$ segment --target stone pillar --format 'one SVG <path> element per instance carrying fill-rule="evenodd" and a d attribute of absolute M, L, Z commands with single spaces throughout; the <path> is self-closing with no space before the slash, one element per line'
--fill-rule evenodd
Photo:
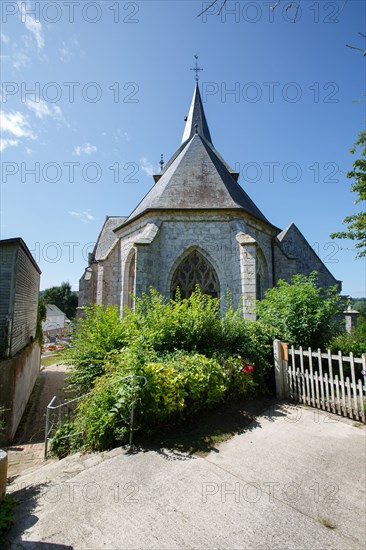
<path fill-rule="evenodd" d="M 98 262 L 97 281 L 96 300 L 96 304 L 99 305 L 103 305 L 103 293 L 104 287 L 103 289 L 104 283 L 104 267 L 99 263 Z"/>
<path fill-rule="evenodd" d="M 256 314 L 252 311 L 255 305 L 256 295 L 256 241 L 249 235 L 242 233 L 240 233 L 235 237 L 241 246 L 240 253 L 241 283 L 243 299 L 243 314 L 245 318 L 256 320 Z"/>
<path fill-rule="evenodd" d="M 150 251 L 148 245 L 135 243 L 136 251 L 136 261 L 135 284 L 135 289 L 136 297 L 141 297 L 143 292 L 148 292 L 149 288 L 149 273 L 147 267 L 149 260 L 149 253 Z"/>
<path fill-rule="evenodd" d="M 352 308 L 351 304 L 350 304 L 347 309 L 347 310 L 343 312 L 345 316 L 346 327 L 346 331 L 350 334 L 352 330 L 357 324 L 357 318 L 360 313 Z"/>

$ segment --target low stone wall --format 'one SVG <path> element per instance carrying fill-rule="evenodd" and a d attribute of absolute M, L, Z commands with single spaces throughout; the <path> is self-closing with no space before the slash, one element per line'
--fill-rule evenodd
<path fill-rule="evenodd" d="M 3 415 L 3 419 L 5 423 L 5 432 L 0 435 L 0 445 L 5 446 L 11 444 L 32 391 L 40 370 L 40 365 L 41 351 L 38 342 L 34 342 L 22 350 L 15 356 L 9 359 L 0 361 L 0 405 L 6 409 Z"/>

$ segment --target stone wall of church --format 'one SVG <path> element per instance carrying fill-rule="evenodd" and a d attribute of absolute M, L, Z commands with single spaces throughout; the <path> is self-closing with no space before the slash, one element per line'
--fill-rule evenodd
<path fill-rule="evenodd" d="M 153 279 L 158 290 L 165 295 L 169 296 L 171 291 L 171 282 L 175 271 L 185 254 L 194 248 L 198 249 L 210 262 L 216 270 L 220 283 L 220 295 L 223 296 L 229 287 L 235 299 L 240 291 L 237 279 L 233 270 L 233 265 L 239 265 L 239 246 L 234 237 L 227 221 L 210 221 L 204 217 L 200 219 L 196 217 L 192 219 L 173 219 L 163 221 L 162 225 L 154 243 L 156 248 L 156 260 L 152 266 L 150 281 L 153 285 Z"/>
<path fill-rule="evenodd" d="M 98 265 L 95 263 L 91 263 L 86 269 L 83 275 L 79 281 L 79 289 L 78 306 L 81 307 L 89 306 L 91 304 L 96 303 L 97 299 L 97 277 Z"/>
<path fill-rule="evenodd" d="M 173 215 L 164 214 L 158 219 L 152 216 L 147 216 L 121 231 L 119 240 L 106 259 L 90 264 L 80 282 L 80 305 L 86 305 L 94 302 L 101 305 L 118 304 L 121 310 L 128 301 L 129 291 L 129 270 L 132 251 L 136 254 L 136 266 L 134 294 L 139 296 L 151 286 L 167 297 L 171 296 L 171 285 L 175 270 L 184 258 L 194 249 L 198 249 L 214 267 L 220 282 L 220 294 L 224 308 L 226 291 L 230 290 L 236 308 L 244 296 L 243 309 L 245 317 L 254 318 L 250 307 L 257 296 L 257 286 L 256 273 L 259 262 L 263 269 L 263 290 L 272 287 L 280 278 L 290 281 L 295 273 L 309 274 L 313 269 L 318 271 L 321 286 L 335 285 L 336 281 L 298 230 L 295 228 L 288 231 L 282 241 L 273 238 L 272 229 L 264 224 L 245 215 L 235 219 L 231 216 L 222 214 L 177 213 Z"/>
<path fill-rule="evenodd" d="M 319 286 L 324 288 L 336 285 L 341 289 L 341 282 L 337 281 L 304 238 L 295 236 L 289 245 L 276 242 L 274 243 L 275 285 L 279 279 L 283 279 L 289 282 L 295 274 L 309 275 L 313 271 L 317 271 Z"/>
<path fill-rule="evenodd" d="M 99 263 L 99 271 L 102 266 L 102 273 L 98 279 L 97 302 L 98 303 L 105 306 L 109 304 L 114 305 L 119 305 L 119 298 L 121 283 L 121 271 L 120 248 L 117 242 L 115 246 L 106 259 Z"/>
<path fill-rule="evenodd" d="M 141 296 L 142 292 L 147 292 L 149 283 L 146 274 L 150 267 L 150 263 L 154 263 L 153 257 L 155 252 L 153 244 L 137 244 L 146 229 L 147 221 L 139 221 L 128 228 L 128 234 L 121 234 L 119 255 L 120 259 L 120 265 L 119 278 L 117 290 L 119 308 L 121 312 L 123 308 L 128 302 L 128 297 L 130 289 L 128 288 L 129 282 L 129 278 L 128 274 L 129 268 L 129 261 L 132 249 L 135 249 L 136 255 L 135 296 Z M 151 257 L 149 261 L 150 254 Z"/>
<path fill-rule="evenodd" d="M 297 267 L 297 263 L 295 258 L 289 258 L 284 252 L 280 244 L 274 241 L 273 249 L 274 265 L 275 266 L 274 273 L 274 285 L 276 285 L 279 279 L 283 279 L 289 282 L 293 276 L 296 272 Z"/>
<path fill-rule="evenodd" d="M 186 215 L 178 213 L 174 216 L 164 215 L 159 219 L 159 229 L 151 242 L 143 238 L 146 225 L 149 220 L 145 220 L 145 226 L 141 224 L 129 229 L 129 234 L 121 235 L 122 274 L 130 251 L 133 246 L 136 250 L 136 295 L 139 296 L 151 286 L 164 295 L 170 297 L 172 279 L 176 269 L 184 257 L 195 247 L 206 257 L 216 270 L 220 283 L 220 294 L 223 298 L 222 307 L 228 288 L 232 294 L 234 305 L 238 306 L 244 292 L 247 296 L 247 306 L 255 297 L 256 274 L 255 263 L 249 261 L 236 237 L 238 231 L 244 231 L 253 237 L 260 249 L 266 269 L 265 280 L 266 288 L 272 284 L 272 258 L 271 235 L 263 230 L 257 222 L 246 221 L 244 217 L 233 221 L 232 217 L 225 215 L 200 215 L 196 214 Z M 121 291 L 120 296 L 124 295 L 124 286 L 127 282 L 127 277 L 122 277 Z"/>

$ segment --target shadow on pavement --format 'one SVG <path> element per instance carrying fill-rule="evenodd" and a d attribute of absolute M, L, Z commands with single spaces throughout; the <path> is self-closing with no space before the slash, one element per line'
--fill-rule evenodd
<path fill-rule="evenodd" d="M 18 549 L 31 550 L 73 550 L 73 547 L 68 545 L 56 544 L 44 542 L 21 541 L 15 545 L 11 546 L 10 549 L 14 550 Z"/>
<path fill-rule="evenodd" d="M 231 402 L 201 414 L 196 418 L 167 429 L 162 433 L 136 438 L 135 447 L 127 452 L 132 454 L 155 451 L 167 460 L 188 460 L 193 458 L 192 454 L 207 454 L 211 451 L 219 453 L 218 444 L 244 432 L 250 432 L 261 427 L 261 418 L 272 421 L 287 416 L 287 410 L 277 401 L 271 398 L 265 399 L 238 401 Z"/>
<path fill-rule="evenodd" d="M 34 543 L 29 543 L 21 541 L 21 537 L 22 533 L 37 523 L 38 518 L 34 513 L 37 507 L 39 500 L 49 483 L 45 483 L 36 485 L 32 485 L 28 487 L 17 487 L 16 482 L 11 490 L 6 493 L 13 497 L 16 503 L 15 513 L 13 526 L 0 538 L 0 548 L 32 548 L 29 544 L 34 544 L 33 548 L 42 548 L 46 549 L 48 546 L 38 542 Z M 56 550 L 58 548 L 72 548 L 59 545 L 51 545 L 48 548 Z"/>

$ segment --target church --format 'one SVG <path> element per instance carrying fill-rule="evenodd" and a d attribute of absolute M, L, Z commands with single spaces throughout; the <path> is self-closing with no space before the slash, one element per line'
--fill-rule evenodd
<path fill-rule="evenodd" d="M 273 225 L 254 203 L 238 182 L 239 174 L 230 167 L 214 146 L 202 103 L 197 79 L 180 146 L 165 165 L 161 162 L 161 172 L 153 176 L 154 184 L 149 192 L 128 216 L 107 216 L 79 285 L 79 306 L 117 304 L 121 312 L 125 306 L 133 307 L 135 298 L 152 287 L 167 298 L 174 297 L 178 286 L 182 297 L 188 297 L 198 284 L 202 292 L 221 299 L 221 307 L 225 308 L 226 294 L 230 291 L 234 307 L 241 307 L 245 318 L 256 319 L 251 307 L 256 299 L 261 299 L 267 289 L 276 285 L 279 279 L 290 281 L 294 274 L 308 274 L 314 270 L 318 272 L 320 286 L 340 285 L 314 251 L 295 224 L 291 223 L 283 230 Z"/>

